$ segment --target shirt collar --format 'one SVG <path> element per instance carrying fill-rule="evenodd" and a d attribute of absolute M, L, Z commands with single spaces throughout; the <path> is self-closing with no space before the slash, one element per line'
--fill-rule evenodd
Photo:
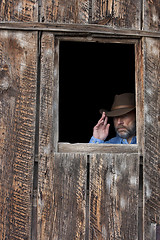
<path fill-rule="evenodd" d="M 121 140 L 120 139 L 121 143 L 122 144 L 128 144 L 128 141 L 127 140 L 120 137 L 119 137 Z M 129 144 L 136 144 L 136 136 L 132 137 L 131 143 Z"/>

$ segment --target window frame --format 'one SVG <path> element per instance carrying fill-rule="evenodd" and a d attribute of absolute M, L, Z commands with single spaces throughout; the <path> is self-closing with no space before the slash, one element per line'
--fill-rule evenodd
<path fill-rule="evenodd" d="M 54 115 L 53 128 L 56 133 L 53 136 L 54 148 L 55 152 L 66 153 L 70 152 L 77 153 L 77 152 L 82 153 L 107 153 L 115 151 L 116 152 L 136 152 L 138 151 L 141 156 L 143 149 L 144 143 L 142 138 L 144 130 L 144 124 L 143 95 L 143 54 L 141 46 L 142 44 L 142 38 L 126 38 L 126 36 L 116 37 L 118 36 L 107 36 L 103 37 L 98 34 L 95 36 L 87 36 L 82 37 L 76 36 L 55 36 L 55 46 L 54 69 L 54 76 L 55 86 L 58 86 L 53 89 L 54 102 L 55 101 L 57 106 L 56 111 Z M 73 143 L 75 144 L 64 142 L 59 142 L 59 111 L 59 95 L 59 62 L 60 42 L 62 41 L 92 42 L 105 43 L 130 44 L 134 44 L 135 54 L 135 87 L 136 109 L 136 124 L 137 140 L 137 144 L 133 145 L 129 144 L 122 148 L 121 144 L 115 144 L 112 146 L 112 144 L 103 144 L 79 143 Z M 113 150 L 113 146 L 114 146 L 115 150 Z"/>

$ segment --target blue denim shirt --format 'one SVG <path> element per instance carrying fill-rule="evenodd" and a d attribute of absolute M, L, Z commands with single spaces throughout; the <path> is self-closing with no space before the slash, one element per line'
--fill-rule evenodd
<path fill-rule="evenodd" d="M 99 143 L 115 144 L 128 144 L 127 140 L 122 138 L 118 136 L 115 137 L 110 139 L 111 140 L 105 141 L 95 138 L 92 136 L 89 142 L 90 143 L 97 143 L 101 144 Z M 130 144 L 136 144 L 137 142 L 136 137 L 135 135 L 132 139 Z"/>

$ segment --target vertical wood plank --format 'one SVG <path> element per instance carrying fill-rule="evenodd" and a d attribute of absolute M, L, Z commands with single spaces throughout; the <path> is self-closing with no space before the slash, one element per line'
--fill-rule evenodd
<path fill-rule="evenodd" d="M 33 21 L 38 22 L 38 1 L 34 0 L 25 0 L 21 1 L 17 0 L 3 0 L 5 1 L 0 1 L 0 21 L 3 22 L 9 21 L 14 22 L 31 22 Z"/>
<path fill-rule="evenodd" d="M 92 23 L 94 23 L 106 25 L 112 27 L 123 28 L 140 29 L 141 23 L 141 1 L 139 0 L 131 0 L 127 1 L 123 0 L 119 1 L 109 0 L 92 0 Z"/>
<path fill-rule="evenodd" d="M 0 220 L 0 239 L 29 239 L 30 235 L 31 220 L 32 188 L 33 162 L 34 160 L 34 147 L 35 125 L 36 95 L 36 87 L 37 67 L 36 63 L 37 57 L 37 34 L 30 32 L 18 32 L 0 31 L 0 118 L 0 137 L 1 141 L 0 148 L 0 208 L 1 215 Z"/>
<path fill-rule="evenodd" d="M 160 31 L 160 7 L 159 0 L 153 0 L 155 1 L 147 0 L 145 1 L 143 1 L 144 6 L 143 23 L 143 30 L 156 31 Z"/>
<path fill-rule="evenodd" d="M 55 139 L 57 142 L 57 130 L 55 126 L 57 122 L 58 116 L 57 117 L 58 111 L 58 98 L 56 92 L 57 94 L 58 88 L 57 83 L 55 79 L 55 64 L 57 65 L 58 61 L 55 63 L 55 42 L 54 35 L 51 33 L 43 33 L 41 39 L 41 74 L 40 79 L 41 77 L 40 84 L 40 113 L 39 132 L 40 136 L 39 140 L 40 144 L 39 150 L 39 154 L 44 154 L 44 151 L 49 156 L 54 150 L 54 145 Z"/>
<path fill-rule="evenodd" d="M 139 152 L 141 156 L 144 154 L 144 138 L 141 137 L 144 136 L 144 56 L 143 47 L 142 49 L 143 44 L 141 40 L 135 45 L 135 76 L 136 94 L 136 119 L 137 125 L 136 123 L 137 133 L 137 140 Z"/>
<path fill-rule="evenodd" d="M 63 239 L 67 240 L 74 239 L 84 239 L 85 233 L 85 229 L 86 189 L 87 167 L 87 162 L 86 155 L 72 154 L 61 154 L 55 153 L 53 157 L 43 159 L 42 156 L 39 171 L 39 182 L 38 205 L 38 240 L 45 240 L 50 239 L 54 240 L 59 239 Z"/>
<path fill-rule="evenodd" d="M 89 19 L 89 0 L 72 0 L 68 1 L 64 0 L 57 0 L 53 1 L 51 0 L 44 0 L 43 2 L 42 0 L 41 15 L 41 22 L 45 22 L 64 23 L 88 23 Z"/>
<path fill-rule="evenodd" d="M 38 189 L 42 189 L 42 185 L 44 180 L 39 175 L 41 175 L 41 171 L 45 171 L 46 164 L 51 164 L 52 159 L 51 157 L 54 150 L 54 143 L 56 138 L 55 135 L 58 132 L 54 130 L 53 121 L 55 125 L 56 121 L 57 123 L 57 118 L 53 110 L 57 105 L 57 101 L 54 102 L 54 95 L 53 91 L 55 88 L 57 92 L 57 85 L 55 85 L 54 71 L 55 43 L 54 35 L 51 33 L 47 33 L 43 32 L 40 38 L 41 57 L 40 74 L 40 100 L 39 123 L 39 149 L 38 175 L 39 182 L 38 183 Z M 43 219 L 41 219 L 41 212 L 39 209 L 40 207 L 37 200 L 37 227 L 35 227 L 35 233 L 36 239 L 43 239 L 48 234 L 44 232 L 41 237 L 41 233 L 43 230 L 41 227 L 47 222 L 43 222 Z M 56 115 L 57 113 L 59 111 L 56 111 Z M 40 188 L 39 187 L 40 184 Z"/>
<path fill-rule="evenodd" d="M 113 240 L 124 239 L 137 240 L 138 236 L 138 192 L 139 182 L 138 178 L 139 174 L 139 165 L 138 154 L 101 154 L 97 155 L 93 155 L 91 158 L 90 179 L 90 235 L 89 239 L 100 239 L 108 239 Z"/>
<path fill-rule="evenodd" d="M 86 156 L 77 155 L 53 154 L 55 152 L 58 139 L 57 127 L 58 117 L 58 83 L 57 79 L 58 73 L 58 54 L 57 54 L 59 46 L 52 33 L 43 33 L 41 40 L 41 75 L 40 98 L 39 146 L 39 156 L 38 191 L 37 211 L 38 217 L 38 228 L 37 232 L 38 240 L 57 239 L 73 239 L 77 237 L 77 239 L 83 239 L 85 226 L 85 195 L 86 173 Z"/>
<path fill-rule="evenodd" d="M 144 38 L 145 63 L 144 67 L 145 71 L 145 102 L 144 106 L 145 116 L 145 144 L 144 167 L 144 219 L 145 227 L 144 231 L 145 239 L 146 240 L 152 239 L 153 231 L 156 236 L 156 224 L 160 224 L 160 200 L 159 196 L 160 182 L 160 150 L 159 152 L 160 144 L 160 87 L 159 83 L 160 69 L 159 63 L 160 51 L 160 44 L 159 39 Z"/>

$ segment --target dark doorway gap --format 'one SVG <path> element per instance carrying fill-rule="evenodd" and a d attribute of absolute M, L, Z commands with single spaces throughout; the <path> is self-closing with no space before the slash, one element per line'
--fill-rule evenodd
<path fill-rule="evenodd" d="M 60 41 L 60 54 L 59 77 L 59 142 L 82 143 L 88 143 L 92 134 L 93 128 L 101 116 L 98 109 L 104 108 L 109 110 L 112 104 L 113 100 L 115 94 L 120 94 L 126 92 L 135 92 L 135 63 L 134 44 L 101 43 L 93 42 L 82 42 Z M 115 135 L 113 125 L 110 130 L 109 139 Z M 111 118 L 108 122 L 112 122 Z"/>

